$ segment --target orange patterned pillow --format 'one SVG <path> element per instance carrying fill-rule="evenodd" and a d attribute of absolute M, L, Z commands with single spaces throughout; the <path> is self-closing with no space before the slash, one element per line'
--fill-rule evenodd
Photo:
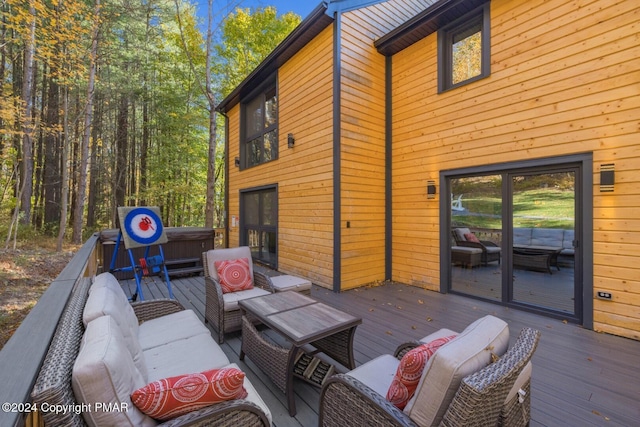
<path fill-rule="evenodd" d="M 467 241 L 476 243 L 480 243 L 480 240 L 472 233 L 468 233 L 464 234 L 464 236 Z"/>
<path fill-rule="evenodd" d="M 216 403 L 229 400 L 245 398 L 247 393 L 243 386 L 245 373 L 236 368 L 223 368 L 203 372 L 172 377 L 155 381 L 133 392 L 131 398 L 134 405 L 144 413 L 153 418 L 164 421 L 210 405 Z"/>
<path fill-rule="evenodd" d="M 217 271 L 220 281 L 221 288 L 223 293 L 228 293 L 251 289 L 253 288 L 253 283 L 251 277 L 249 266 L 249 262 L 247 258 L 238 258 L 240 259 L 230 260 L 215 261 L 214 265 Z"/>
<path fill-rule="evenodd" d="M 439 338 L 417 347 L 409 351 L 403 356 L 397 369 L 396 373 L 385 398 L 401 410 L 405 407 L 414 394 L 428 360 L 440 347 L 453 339 L 457 336 L 455 335 Z"/>

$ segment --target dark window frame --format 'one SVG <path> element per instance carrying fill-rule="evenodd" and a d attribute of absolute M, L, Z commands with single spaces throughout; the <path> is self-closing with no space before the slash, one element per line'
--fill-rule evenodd
<path fill-rule="evenodd" d="M 278 159 L 279 153 L 278 144 L 278 136 L 279 110 L 277 85 L 274 79 L 267 79 L 267 83 L 263 85 L 253 92 L 242 101 L 240 105 L 241 110 L 240 125 L 240 168 L 241 170 L 261 165 Z M 263 112 L 261 129 L 248 135 L 247 128 L 248 114 L 247 109 L 255 100 L 259 100 Z M 266 110 L 266 102 L 275 97 L 276 105 L 275 121 L 272 125 L 265 126 Z M 265 157 L 265 136 L 273 132 L 275 133 L 274 144 L 271 150 L 271 158 Z M 259 147 L 260 152 L 258 161 L 254 162 L 251 161 L 251 143 L 257 139 L 261 139 L 261 143 Z"/>
<path fill-rule="evenodd" d="M 490 48 L 491 42 L 490 27 L 491 29 L 490 12 L 490 3 L 487 3 L 477 8 L 444 27 L 438 30 L 438 93 L 445 92 L 460 87 L 487 77 L 491 74 L 491 68 L 490 64 L 491 56 Z M 477 19 L 481 27 L 481 67 L 480 74 L 454 84 L 452 81 L 453 73 L 453 61 L 452 54 L 453 36 L 462 30 Z"/>
<path fill-rule="evenodd" d="M 240 231 L 239 240 L 241 246 L 250 246 L 253 260 L 275 269 L 278 269 L 278 251 L 279 227 L 278 223 L 279 211 L 279 197 L 278 184 L 270 184 L 262 186 L 240 190 Z M 258 195 L 259 199 L 258 204 L 258 209 L 253 212 L 258 215 L 257 223 L 252 223 L 249 219 L 251 215 L 247 211 L 248 207 L 246 198 L 252 195 Z M 274 216 L 272 224 L 265 224 L 265 215 L 264 196 L 267 192 L 272 195 L 274 204 L 271 209 Z M 257 232 L 258 244 L 256 247 L 252 247 L 249 236 L 250 231 Z M 274 237 L 273 241 L 269 243 L 264 241 L 264 233 L 270 233 Z M 267 253 L 261 251 L 266 247 Z"/>

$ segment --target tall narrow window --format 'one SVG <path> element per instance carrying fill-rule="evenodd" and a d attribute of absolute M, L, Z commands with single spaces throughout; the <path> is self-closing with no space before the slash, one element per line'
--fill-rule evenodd
<path fill-rule="evenodd" d="M 278 214 L 277 191 L 277 186 L 268 186 L 259 189 L 245 190 L 241 191 L 240 206 L 241 231 L 240 238 L 241 245 L 250 246 L 253 259 L 275 268 L 277 267 L 277 247 L 278 229 L 277 220 Z"/>
<path fill-rule="evenodd" d="M 489 14 L 489 4 L 485 5 L 468 14 L 438 32 L 438 54 L 439 76 L 438 83 L 440 92 L 486 77 L 490 74 L 490 46 L 489 29 L 490 25 Z"/>
<path fill-rule="evenodd" d="M 261 93 L 243 105 L 244 111 L 243 144 L 241 155 L 241 167 L 251 167 L 277 159 L 278 155 L 277 123 L 278 111 L 277 97 L 275 87 Z"/>

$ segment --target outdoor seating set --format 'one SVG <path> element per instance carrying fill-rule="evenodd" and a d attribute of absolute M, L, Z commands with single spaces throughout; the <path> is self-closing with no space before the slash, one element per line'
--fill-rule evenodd
<path fill-rule="evenodd" d="M 41 414 L 48 425 L 142 426 L 171 425 L 270 426 L 272 417 L 269 409 L 239 367 L 231 362 L 193 311 L 185 310 L 176 300 L 152 300 L 130 304 L 119 283 L 110 273 L 105 273 L 78 283 L 63 314 L 32 393 L 34 403 L 68 409 L 64 411 L 45 411 Z"/>
<path fill-rule="evenodd" d="M 454 228 L 452 233 L 455 243 L 451 248 L 452 263 L 459 263 L 467 267 L 473 267 L 481 265 L 486 266 L 491 262 L 497 261 L 500 265 L 501 255 L 501 248 L 493 242 L 485 240 L 480 240 L 471 232 L 469 228 Z"/>
<path fill-rule="evenodd" d="M 398 347 L 393 355 L 383 355 L 356 368 L 353 350 L 355 330 L 362 320 L 308 297 L 311 288 L 293 276 L 278 280 L 253 270 L 249 248 L 235 248 L 205 252 L 207 320 L 215 327 L 220 342 L 228 330 L 242 330 L 241 361 L 247 355 L 287 396 L 290 416 L 296 414 L 293 387 L 294 374 L 304 379 L 296 364 L 320 352 L 348 369 L 346 373 L 332 375 L 332 369 L 320 380 L 305 378 L 322 388 L 319 411 L 320 426 L 401 425 L 442 426 L 519 426 L 529 424 L 531 361 L 540 333 L 525 327 L 510 350 L 508 324 L 490 315 L 479 319 L 459 333 L 446 329 Z M 113 275 L 106 273 L 78 282 L 64 311 L 32 393 L 34 403 L 84 409 L 41 414 L 48 425 L 164 425 L 271 426 L 271 412 L 238 365 L 231 363 L 199 318 L 174 300 L 151 300 L 131 304 Z M 228 280 L 250 282 L 248 289 L 223 292 Z M 286 341 L 273 342 L 273 331 Z M 253 296 L 241 298 L 244 291 Z"/>

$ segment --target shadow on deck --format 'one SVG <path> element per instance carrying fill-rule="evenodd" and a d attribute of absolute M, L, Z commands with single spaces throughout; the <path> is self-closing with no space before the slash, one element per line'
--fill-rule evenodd
<path fill-rule="evenodd" d="M 408 340 L 420 338 L 443 327 L 460 331 L 473 321 L 487 314 L 491 314 L 509 322 L 512 344 L 520 329 L 527 326 L 540 330 L 543 335 L 533 359 L 532 400 L 531 426 L 625 426 L 640 425 L 640 371 L 637 364 L 640 359 L 640 342 L 583 329 L 573 324 L 456 295 L 446 295 L 401 284 L 393 283 L 376 287 L 361 288 L 337 294 L 314 285 L 311 297 L 364 319 L 356 331 L 354 349 L 357 365 L 362 364 L 384 353 L 392 353 L 397 345 Z M 242 368 L 272 411 L 275 427 L 317 425 L 320 389 L 300 380 L 295 383 L 297 414 L 294 418 L 288 415 L 285 397 L 248 358 L 243 362 L 239 361 L 241 338 L 239 333 L 226 335 L 223 348 L 230 360 Z M 186 307 L 192 309 L 204 321 L 204 281 L 202 275 L 172 279 L 172 286 L 175 297 Z M 147 300 L 167 297 L 167 286 L 157 278 L 145 278 L 143 291 Z M 126 293 L 135 292 L 135 281 L 122 281 Z"/>

